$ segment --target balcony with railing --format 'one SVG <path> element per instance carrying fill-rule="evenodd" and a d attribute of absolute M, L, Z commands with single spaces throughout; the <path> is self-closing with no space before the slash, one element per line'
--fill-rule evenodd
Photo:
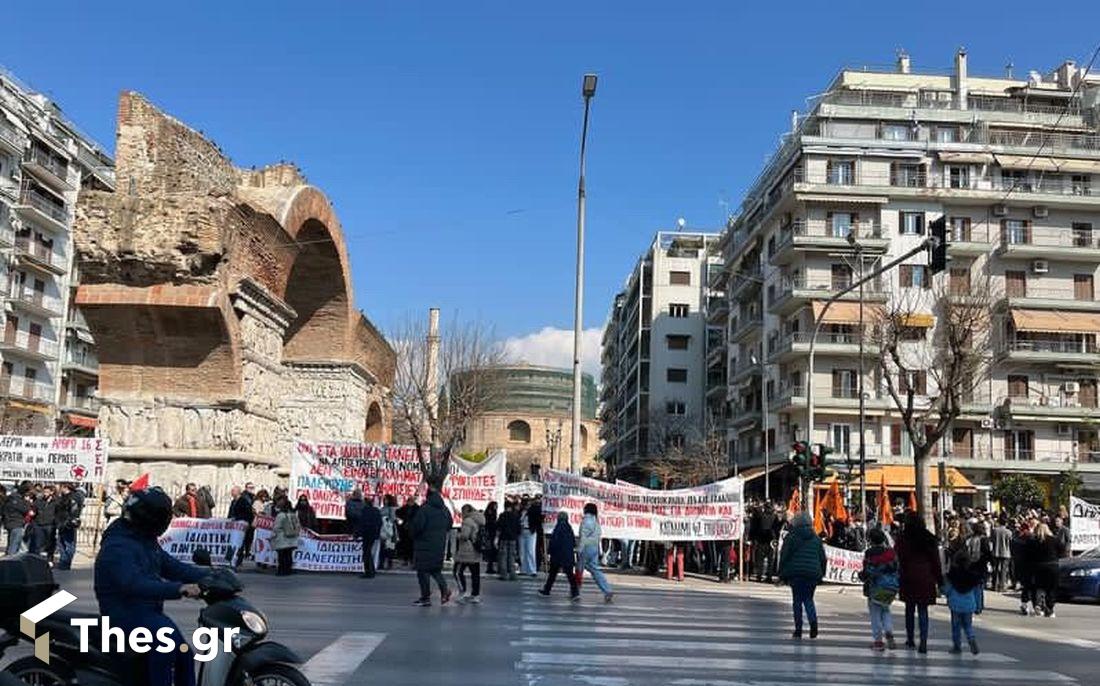
<path fill-rule="evenodd" d="M 1017 194 L 1021 196 L 1036 195 L 1090 197 L 1100 196 L 1100 192 L 1094 189 L 1090 177 L 1085 174 L 1070 174 L 1045 173 L 1018 177 L 1004 175 L 992 177 L 989 182 L 992 189 L 998 192 Z"/>
<path fill-rule="evenodd" d="M 745 354 L 740 356 L 731 362 L 732 368 L 732 373 L 729 380 L 731 384 L 739 384 L 753 377 L 761 376 L 762 371 L 762 367 L 758 360 L 754 361 L 752 354 Z"/>
<path fill-rule="evenodd" d="M 814 397 L 815 407 L 823 409 L 846 410 L 859 410 L 859 395 L 857 386 L 839 384 L 817 383 L 814 387 Z M 781 383 L 775 396 L 769 399 L 769 408 L 773 411 L 784 411 L 807 407 L 806 384 Z M 888 397 L 874 389 L 871 384 L 866 384 L 864 389 L 866 398 L 865 404 L 866 410 L 879 411 L 886 410 L 890 402 Z"/>
<path fill-rule="evenodd" d="M 34 289 L 15 285 L 8 299 L 15 306 L 39 316 L 49 318 L 61 316 L 63 309 L 61 300 L 56 297 Z"/>
<path fill-rule="evenodd" d="M 0 397 L 6 397 L 39 403 L 52 403 L 54 399 L 54 387 L 47 383 L 22 376 L 5 375 L 0 375 Z"/>
<path fill-rule="evenodd" d="M 987 254 L 995 241 L 999 239 L 1000 228 L 987 222 L 983 222 L 976 224 L 960 221 L 956 222 L 948 221 L 947 228 L 947 248 L 949 255 L 958 256 L 974 256 Z"/>
<path fill-rule="evenodd" d="M 99 370 L 99 361 L 94 352 L 82 346 L 71 344 L 66 348 L 63 364 L 63 369 L 81 372 L 90 375 L 97 375 Z M 614 389 L 613 378 L 611 383 L 603 382 L 601 391 Z M 602 393 L 600 399 L 606 399 Z"/>
<path fill-rule="evenodd" d="M 992 146 L 1023 149 L 1033 151 L 1041 150 L 1046 154 L 1056 154 L 1060 152 L 1087 155 L 1100 154 L 1100 135 L 1086 134 L 1055 133 L 1043 130 L 1025 129 L 1021 130 L 989 130 L 982 141 Z"/>
<path fill-rule="evenodd" d="M 1095 334 L 1069 335 L 1064 338 L 1040 338 L 1032 339 L 1018 338 L 1003 342 L 998 351 L 1001 357 L 1011 362 L 1024 363 L 1067 364 L 1082 364 L 1091 365 L 1100 364 L 1100 348 L 1097 347 Z"/>
<path fill-rule="evenodd" d="M 38 179 L 56 190 L 65 191 L 74 189 L 69 177 L 70 171 L 68 161 L 42 147 L 38 144 L 34 144 L 27 151 L 23 163 L 23 168 L 31 173 Z"/>
<path fill-rule="evenodd" d="M 753 313 L 743 312 L 731 321 L 730 327 L 731 335 L 731 340 L 738 341 L 748 338 L 751 334 L 762 331 L 763 323 L 763 317 L 758 313 Z"/>
<path fill-rule="evenodd" d="M 1100 302 L 1091 284 L 1075 290 L 1073 282 L 1059 282 L 1055 279 L 1043 279 L 1042 283 L 1051 285 L 1035 286 L 1030 283 L 1008 288 L 1000 304 L 1009 309 L 1015 308 L 1084 311 L 1100 312 Z"/>
<path fill-rule="evenodd" d="M 1005 257 L 1060 259 L 1077 261 L 1084 260 L 1094 261 L 1100 259 L 1100 231 L 1094 231 L 1090 228 L 1073 228 L 1035 227 L 1021 220 L 1006 220 L 1005 224 L 999 231 L 999 245 L 996 252 Z"/>
<path fill-rule="evenodd" d="M 21 217 L 51 231 L 68 231 L 69 213 L 62 201 L 44 192 L 28 186 L 21 191 L 18 204 L 13 208 L 19 213 Z"/>
<path fill-rule="evenodd" d="M 815 345 L 815 352 L 819 355 L 859 355 L 860 345 L 862 339 L 865 354 L 869 356 L 877 355 L 879 348 L 855 332 L 834 332 L 822 331 L 818 335 Z M 806 332 L 795 332 L 776 339 L 769 348 L 769 361 L 787 362 L 808 354 L 811 334 Z"/>
<path fill-rule="evenodd" d="M 939 97 L 939 92 L 901 92 L 852 89 L 835 92 L 827 96 L 823 102 L 823 115 L 840 114 L 839 108 L 850 107 L 892 109 L 903 110 L 906 118 L 914 110 L 955 111 L 959 113 L 960 121 L 969 121 L 975 112 L 985 115 L 992 114 L 983 118 L 1013 121 L 1033 121 L 1041 123 L 1058 121 L 1066 126 L 1083 124 L 1080 101 L 1070 101 L 1065 104 L 1051 104 L 1030 102 L 1025 98 L 972 95 L 967 98 L 967 110 L 962 110 L 954 97 Z"/>
<path fill-rule="evenodd" d="M 17 331 L 7 330 L 0 340 L 0 350 L 5 353 L 38 360 L 49 360 L 56 359 L 58 355 L 58 345 L 56 341 L 43 338 L 39 336 L 31 335 L 28 331 L 22 330 Z"/>
<path fill-rule="evenodd" d="M 707 322 L 712 324 L 724 322 L 729 313 L 729 300 L 724 296 L 708 296 L 706 304 L 707 310 L 706 312 Z"/>
<path fill-rule="evenodd" d="M 67 270 L 67 261 L 64 253 L 41 243 L 25 237 L 17 237 L 15 241 L 15 253 L 22 263 L 27 266 L 46 270 L 54 274 L 64 274 Z"/>
<path fill-rule="evenodd" d="M 775 290 L 770 290 L 769 311 L 774 314 L 789 314 L 815 300 L 826 300 L 848 287 L 854 282 L 852 277 L 836 278 L 827 277 L 811 278 L 801 275 L 797 277 L 785 277 Z M 883 282 L 878 278 L 863 284 L 863 302 L 876 303 L 885 302 L 887 297 Z M 859 300 L 858 289 L 840 296 L 840 300 Z"/>
<path fill-rule="evenodd" d="M 755 425 L 761 422 L 762 418 L 762 410 L 758 398 L 755 402 L 744 399 L 739 399 L 732 402 L 730 410 L 731 414 L 729 425 L 733 428 L 743 429 L 749 426 Z"/>
<path fill-rule="evenodd" d="M 101 404 L 99 397 L 94 396 L 73 394 L 62 399 L 62 404 L 61 409 L 65 412 L 76 412 L 80 414 L 91 415 L 97 415 Z"/>
<path fill-rule="evenodd" d="M 1100 418 L 1100 409 L 1095 396 L 1084 397 L 1079 393 L 1070 394 L 1058 392 L 1050 395 L 1031 393 L 1025 396 L 1006 397 L 998 405 L 998 409 L 1003 415 L 1016 420 L 1027 421 L 1045 420 L 1054 421 L 1094 421 Z"/>
<path fill-rule="evenodd" d="M 854 251 L 857 245 L 867 253 L 884 253 L 889 247 L 889 238 L 884 235 L 880 221 L 872 218 L 865 218 L 854 221 L 846 220 L 834 215 L 831 220 L 798 218 L 788 225 L 780 229 L 774 249 L 769 245 L 769 262 L 773 265 L 782 265 L 791 262 L 799 251 Z"/>
<path fill-rule="evenodd" d="M 728 292 L 731 300 L 736 301 L 749 297 L 758 297 L 757 293 L 762 283 L 762 271 L 758 260 L 754 259 L 740 269 L 730 273 L 728 285 Z"/>
<path fill-rule="evenodd" d="M 5 150 L 10 154 L 14 156 L 22 156 L 27 140 L 25 136 L 14 127 L 9 124 L 5 121 L 0 121 L 0 150 Z"/>

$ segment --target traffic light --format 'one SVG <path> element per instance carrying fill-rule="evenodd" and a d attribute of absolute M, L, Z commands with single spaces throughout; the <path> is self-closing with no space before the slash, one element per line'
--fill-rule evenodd
<path fill-rule="evenodd" d="M 804 441 L 797 441 L 792 446 L 788 461 L 793 466 L 796 472 L 800 479 L 805 475 L 808 465 L 810 448 L 808 443 Z"/>
<path fill-rule="evenodd" d="M 813 481 L 817 482 L 824 481 L 826 474 L 826 469 L 829 463 L 829 455 L 835 451 L 832 448 L 824 444 L 815 444 L 811 449 L 810 454 L 808 472 L 809 478 Z"/>
<path fill-rule="evenodd" d="M 946 220 L 946 216 L 942 216 L 934 220 L 929 224 L 930 234 L 932 240 L 932 244 L 929 249 L 929 271 L 930 275 L 938 274 L 946 269 L 948 260 L 947 249 L 948 243 L 947 239 Z"/>

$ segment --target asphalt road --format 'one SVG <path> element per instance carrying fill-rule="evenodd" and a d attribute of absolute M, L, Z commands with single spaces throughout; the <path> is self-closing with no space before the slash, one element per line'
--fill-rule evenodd
<path fill-rule="evenodd" d="M 274 640 L 283 641 L 309 661 L 304 669 L 316 686 L 336 686 L 368 684 L 407 685 L 627 686 L 632 685 L 715 686 L 843 683 L 898 684 L 1096 684 L 1100 605 L 1059 605 L 1057 619 L 1020 617 L 1013 599 L 989 593 L 988 609 L 976 622 L 982 655 L 950 655 L 946 607 L 934 608 L 930 654 L 922 657 L 906 650 L 872 654 L 865 602 L 857 588 L 823 587 L 818 596 L 822 633 L 818 640 L 792 641 L 788 589 L 760 584 L 722 585 L 701 579 L 678 583 L 638 576 L 612 575 L 617 602 L 606 606 L 591 581 L 586 579 L 582 604 L 570 604 L 561 579 L 552 599 L 538 597 L 536 581 L 501 582 L 494 578 L 483 582 L 483 604 L 438 606 L 413 608 L 418 588 L 411 572 L 390 572 L 368 581 L 349 576 L 302 574 L 284 579 L 256 572 L 243 574 L 247 597 L 268 615 Z M 57 574 L 62 587 L 78 596 L 78 609 L 95 610 L 89 570 Z M 199 608 L 193 600 L 171 603 L 170 612 L 183 627 L 193 629 Z M 896 634 L 904 636 L 900 606 L 894 605 Z"/>

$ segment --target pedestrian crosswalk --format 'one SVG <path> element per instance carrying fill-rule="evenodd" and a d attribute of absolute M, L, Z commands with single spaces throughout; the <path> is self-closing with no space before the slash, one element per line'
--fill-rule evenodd
<path fill-rule="evenodd" d="M 855 614 L 824 613 L 820 618 L 821 634 L 817 639 L 792 640 L 789 604 L 778 603 L 778 594 L 769 590 L 767 599 L 733 595 L 716 603 L 713 594 L 705 598 L 674 589 L 617 589 L 615 604 L 604 605 L 592 589 L 587 589 L 582 603 L 572 604 L 560 590 L 551 599 L 538 596 L 532 583 L 522 600 L 521 630 L 512 644 L 518 655 L 516 669 L 527 686 L 775 686 L 791 684 L 873 683 L 877 686 L 932 683 L 990 685 L 1077 684 L 1075 680 L 1054 671 L 1030 668 L 1015 657 L 988 650 L 976 656 L 949 654 L 949 636 L 942 633 L 930 642 L 927 656 L 904 649 L 872 653 L 867 619 Z M 901 617 L 895 617 L 899 633 L 903 633 Z"/>

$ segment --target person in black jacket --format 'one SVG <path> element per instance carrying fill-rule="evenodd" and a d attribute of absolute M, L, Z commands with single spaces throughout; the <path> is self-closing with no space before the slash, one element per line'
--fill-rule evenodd
<path fill-rule="evenodd" d="M 453 519 L 439 492 L 433 489 L 428 492 L 424 505 L 420 507 L 410 525 L 413 541 L 415 563 L 420 591 L 420 597 L 414 604 L 425 608 L 431 605 L 430 580 L 435 579 L 441 594 L 441 604 L 447 604 L 451 598 L 451 593 L 442 574 L 447 537 L 452 528 Z"/>
<path fill-rule="evenodd" d="M 492 574 L 496 573 L 495 566 L 497 561 L 498 553 L 496 542 L 498 523 L 498 508 L 496 500 L 489 502 L 484 512 L 486 532 L 489 544 L 483 552 L 483 556 L 487 564 L 486 574 Z"/>
<path fill-rule="evenodd" d="M 238 487 L 234 486 L 231 490 L 231 501 L 228 511 L 228 518 L 237 521 L 247 522 L 248 526 L 242 545 L 236 556 L 235 566 L 239 567 L 245 557 L 250 555 L 254 533 L 253 523 L 255 516 L 253 505 L 253 486 L 249 482 L 243 491 Z"/>
<path fill-rule="evenodd" d="M 573 601 L 578 601 L 580 597 L 576 578 L 574 574 L 574 568 L 576 545 L 576 538 L 569 521 L 568 512 L 560 511 L 557 518 L 557 522 L 549 540 L 549 564 L 548 575 L 545 585 L 538 593 L 543 596 L 549 596 L 553 585 L 559 571 L 564 572 L 570 587 L 570 596 Z"/>
<path fill-rule="evenodd" d="M 19 552 L 24 540 L 24 534 L 26 530 L 26 520 L 31 509 L 31 502 L 24 487 L 20 487 L 10 493 L 4 504 L 2 512 L 2 524 L 7 533 L 7 540 L 6 555 L 14 555 Z"/>
<path fill-rule="evenodd" d="M 373 498 L 366 498 L 357 520 L 357 526 L 355 534 L 362 542 L 363 571 L 361 578 L 375 578 L 382 523 L 381 511 L 374 504 Z"/>
<path fill-rule="evenodd" d="M 534 533 L 536 538 L 535 547 L 535 567 L 536 571 L 541 571 L 544 567 L 545 546 L 544 519 L 541 503 L 541 497 L 537 497 L 533 499 L 527 513 L 527 525 L 530 531 Z"/>
<path fill-rule="evenodd" d="M 515 509 L 515 503 L 506 500 L 504 512 L 500 514 L 497 525 L 499 554 L 498 561 L 498 572 L 500 580 L 509 580 L 513 581 L 517 579 L 515 565 L 518 555 L 518 542 L 522 527 L 520 518 Z"/>
<path fill-rule="evenodd" d="M 1034 582 L 1034 612 L 1037 617 L 1040 613 L 1049 618 L 1055 618 L 1055 606 L 1058 584 L 1058 562 L 1060 545 L 1047 524 L 1038 522 L 1034 527 L 1025 551 L 1032 570 Z"/>
<path fill-rule="evenodd" d="M 76 551 L 76 541 L 77 531 L 79 527 L 84 503 L 84 493 L 70 484 L 64 483 L 59 486 L 60 495 L 57 502 L 56 522 L 57 532 L 57 538 L 60 550 L 59 554 L 58 569 L 63 570 L 71 569 L 72 561 Z"/>
<path fill-rule="evenodd" d="M 56 526 L 57 498 L 55 488 L 52 484 L 46 484 L 39 495 L 35 498 L 33 507 L 34 513 L 31 528 L 31 539 L 29 552 L 43 554 L 51 564 L 56 550 Z"/>

